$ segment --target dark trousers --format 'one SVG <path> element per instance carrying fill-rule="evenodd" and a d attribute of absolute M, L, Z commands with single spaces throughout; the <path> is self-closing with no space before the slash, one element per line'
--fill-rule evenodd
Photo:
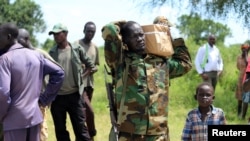
<path fill-rule="evenodd" d="M 219 75 L 218 77 L 218 72 L 216 71 L 212 71 L 208 72 L 203 72 L 208 75 L 208 79 L 204 80 L 203 78 L 203 81 L 211 83 L 214 89 L 215 90 L 217 83 L 218 79 Z"/>
<path fill-rule="evenodd" d="M 69 115 L 73 129 L 75 135 L 76 141 L 90 141 L 90 137 L 85 123 L 86 121 L 84 113 L 82 111 L 84 104 L 83 106 L 83 101 L 79 93 L 77 91 L 76 93 L 65 95 L 57 95 L 56 99 L 52 102 L 51 107 L 51 112 L 54 124 L 57 141 L 70 141 L 70 138 L 69 133 L 66 128 L 66 121 L 67 113 Z"/>
<path fill-rule="evenodd" d="M 27 128 L 25 128 L 10 130 L 4 131 L 4 141 L 40 141 L 40 124 Z"/>
<path fill-rule="evenodd" d="M 91 87 L 85 87 L 84 90 L 83 96 L 86 106 L 85 110 L 84 110 L 86 113 L 86 121 L 90 137 L 92 137 L 96 135 L 96 131 L 94 117 L 94 111 L 92 106 L 91 103 L 92 98 L 93 94 L 93 88 Z"/>
<path fill-rule="evenodd" d="M 0 141 L 3 141 L 3 126 L 1 122 L 0 125 Z"/>

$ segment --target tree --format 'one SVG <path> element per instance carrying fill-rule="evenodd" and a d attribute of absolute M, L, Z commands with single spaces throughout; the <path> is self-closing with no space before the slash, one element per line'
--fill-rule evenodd
<path fill-rule="evenodd" d="M 205 16 L 210 18 L 213 19 L 229 19 L 233 18 L 246 27 L 250 27 L 249 21 L 250 17 L 250 1 L 248 0 L 187 0 L 189 1 L 181 0 L 148 0 L 144 1 L 140 0 L 132 0 L 139 3 L 137 4 L 143 5 L 143 7 L 148 6 L 152 8 L 156 7 L 160 7 L 165 5 L 167 4 L 172 7 L 176 8 L 187 9 L 192 13 L 196 13 L 201 16 Z"/>
<path fill-rule="evenodd" d="M 197 14 L 193 14 L 189 15 L 183 15 L 180 17 L 178 19 L 179 24 L 176 26 L 179 30 L 181 34 L 182 34 L 188 38 L 193 40 L 196 44 L 202 44 L 202 41 L 207 40 L 207 36 L 210 34 L 214 34 L 217 38 L 217 41 L 223 43 L 224 43 L 224 41 L 227 36 L 231 36 L 231 33 L 230 28 L 227 27 L 227 25 L 224 25 L 220 23 L 218 23 L 208 19 L 201 19 L 201 17 Z"/>
<path fill-rule="evenodd" d="M 46 28 L 46 25 L 44 20 L 43 19 L 43 14 L 41 10 L 41 7 L 31 0 L 15 0 L 14 2 L 10 2 L 13 0 L 0 0 L 0 20 L 2 23 L 7 22 L 13 22 L 19 27 L 24 28 L 28 30 L 31 36 L 31 40 L 35 47 L 36 46 L 38 45 L 38 41 L 36 39 L 34 35 L 39 32 L 44 32 Z"/>
<path fill-rule="evenodd" d="M 44 43 L 44 44 L 41 45 L 44 50 L 48 51 L 51 47 L 55 46 L 55 41 L 48 38 L 47 39 Z"/>

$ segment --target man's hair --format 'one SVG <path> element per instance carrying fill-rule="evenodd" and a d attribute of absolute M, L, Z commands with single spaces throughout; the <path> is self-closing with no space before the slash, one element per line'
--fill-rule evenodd
<path fill-rule="evenodd" d="M 14 38 L 16 39 L 18 35 L 18 26 L 17 28 L 16 24 L 12 23 L 3 23 L 0 27 L 1 31 L 2 29 L 4 33 L 9 34 Z"/>
<path fill-rule="evenodd" d="M 30 38 L 30 36 L 29 31 L 24 28 L 19 28 L 18 32 L 19 30 L 19 33 L 18 38 L 20 36 L 28 38 Z M 20 35 L 20 33 L 21 33 L 21 34 Z"/>
<path fill-rule="evenodd" d="M 130 35 L 131 30 L 132 31 L 131 27 L 133 26 L 131 25 L 138 24 L 137 22 L 133 21 L 129 21 L 125 23 L 121 28 L 121 29 L 120 33 L 123 38 L 129 37 L 127 36 Z"/>
<path fill-rule="evenodd" d="M 85 31 L 87 26 L 89 25 L 93 25 L 96 26 L 94 22 L 90 21 L 86 22 L 88 23 L 85 23 L 83 31 Z"/>
<path fill-rule="evenodd" d="M 212 38 L 216 39 L 216 36 L 213 34 L 209 34 L 208 37 L 208 41 L 211 37 Z"/>

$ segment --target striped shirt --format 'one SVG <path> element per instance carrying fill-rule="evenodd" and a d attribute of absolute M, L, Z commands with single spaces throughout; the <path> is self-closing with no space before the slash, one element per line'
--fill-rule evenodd
<path fill-rule="evenodd" d="M 198 108 L 196 108 L 190 111 L 187 116 L 185 125 L 182 133 L 181 140 L 184 141 L 207 141 L 208 139 L 208 135 L 207 137 L 208 130 L 207 132 L 208 126 L 206 125 L 225 125 L 226 123 L 226 119 L 223 111 L 221 108 L 217 108 L 211 105 L 212 112 L 208 113 L 208 114 L 207 118 L 203 121 L 202 122 L 201 115 L 201 114 Z"/>

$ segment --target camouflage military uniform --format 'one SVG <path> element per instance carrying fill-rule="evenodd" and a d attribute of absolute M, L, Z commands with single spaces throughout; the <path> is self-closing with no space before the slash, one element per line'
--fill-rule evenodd
<path fill-rule="evenodd" d="M 144 58 L 139 58 L 141 57 L 134 53 L 125 53 L 125 60 L 130 60 L 125 64 L 121 63 L 117 68 L 116 75 L 116 80 L 115 94 L 117 107 L 117 111 L 119 111 L 123 87 L 125 83 L 127 83 L 124 106 L 122 113 L 121 121 L 119 131 L 122 133 L 127 133 L 130 135 L 145 135 L 154 137 L 164 135 L 168 139 L 168 106 L 169 92 L 168 94 L 169 86 L 169 79 L 181 76 L 189 71 L 192 67 L 191 63 L 191 59 L 187 49 L 185 46 L 179 46 L 174 48 L 175 52 L 171 59 L 166 59 L 152 55 L 148 55 Z M 127 81 L 124 80 L 125 66 L 129 65 Z"/>
<path fill-rule="evenodd" d="M 106 64 L 110 67 L 115 88 L 114 92 L 115 94 L 115 101 L 118 113 L 119 113 L 123 88 L 126 82 L 125 102 L 121 112 L 122 117 L 118 119 L 119 127 L 119 141 L 169 141 L 168 116 L 168 101 L 169 79 L 181 76 L 187 73 L 192 67 L 190 55 L 187 48 L 184 43 L 183 39 L 177 39 L 173 41 L 174 53 L 170 59 L 149 55 L 148 55 L 143 58 L 132 52 L 126 53 L 127 49 L 121 41 L 120 28 L 126 21 L 120 21 L 108 24 L 102 28 L 102 36 L 105 41 L 105 58 Z M 124 71 L 126 66 L 128 66 L 128 72 Z M 124 80 L 125 73 L 127 76 L 127 80 Z"/>

